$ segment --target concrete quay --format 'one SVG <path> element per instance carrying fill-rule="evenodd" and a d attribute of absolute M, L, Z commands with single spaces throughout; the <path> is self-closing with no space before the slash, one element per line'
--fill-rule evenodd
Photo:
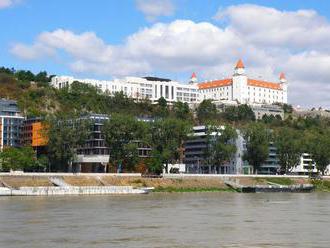
<path fill-rule="evenodd" d="M 58 187 L 54 186 L 52 187 L 23 187 L 16 189 L 11 190 L 11 195 L 15 196 L 20 195 L 18 196 L 47 195 L 86 195 L 107 194 L 144 194 L 149 192 L 143 189 L 136 189 L 131 186 L 86 186 L 76 187 L 78 186 Z"/>

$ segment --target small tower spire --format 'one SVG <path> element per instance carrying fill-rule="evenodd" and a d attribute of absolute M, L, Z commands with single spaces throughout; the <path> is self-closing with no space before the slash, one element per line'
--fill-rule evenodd
<path fill-rule="evenodd" d="M 239 59 L 235 67 L 234 74 L 237 75 L 243 75 L 245 72 L 245 67 L 243 62 L 242 59 Z"/>
<path fill-rule="evenodd" d="M 288 88 L 287 80 L 285 75 L 282 71 L 280 74 L 279 80 L 280 78 L 280 84 L 282 89 L 286 92 Z"/>
<path fill-rule="evenodd" d="M 279 78 L 281 83 L 286 83 L 287 81 L 285 74 L 282 72 L 281 71 L 280 76 Z"/>
<path fill-rule="evenodd" d="M 239 60 L 236 65 L 235 69 L 240 69 L 245 68 L 244 64 L 242 60 L 243 59 L 239 59 Z"/>
<path fill-rule="evenodd" d="M 190 83 L 196 83 L 197 81 L 197 76 L 195 72 L 193 72 L 190 79 Z"/>

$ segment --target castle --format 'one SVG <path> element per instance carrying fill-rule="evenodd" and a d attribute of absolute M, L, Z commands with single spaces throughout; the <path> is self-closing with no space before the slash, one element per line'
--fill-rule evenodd
<path fill-rule="evenodd" d="M 245 67 L 241 59 L 236 64 L 232 78 L 230 78 L 205 82 L 197 83 L 200 94 L 202 98 L 201 100 L 206 99 L 212 99 L 218 101 L 235 101 L 242 104 L 264 104 L 287 103 L 287 89 L 288 85 L 284 73 L 280 73 L 279 81 L 278 83 L 259 80 L 249 78 L 245 73 Z M 195 83 L 197 80 L 196 75 L 194 72 L 191 79 L 191 83 Z"/>

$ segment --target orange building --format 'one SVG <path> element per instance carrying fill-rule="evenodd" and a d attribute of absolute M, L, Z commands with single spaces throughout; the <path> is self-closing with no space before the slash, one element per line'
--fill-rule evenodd
<path fill-rule="evenodd" d="M 41 118 L 34 118 L 30 119 L 25 119 L 21 127 L 20 138 L 22 147 L 23 146 L 31 146 L 34 148 L 44 147 L 47 146 L 48 142 L 47 131 L 46 125 L 42 122 Z"/>
<path fill-rule="evenodd" d="M 36 147 L 47 146 L 48 144 L 47 129 L 43 123 L 41 122 L 34 122 L 36 123 L 32 123 L 32 147 Z"/>

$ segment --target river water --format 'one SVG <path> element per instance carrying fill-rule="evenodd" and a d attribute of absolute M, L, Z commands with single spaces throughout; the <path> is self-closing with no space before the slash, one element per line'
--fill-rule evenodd
<path fill-rule="evenodd" d="M 219 193 L 154 193 L 147 195 L 101 196 L 15 197 L 0 197 L 0 248 L 77 247 L 81 248 L 102 247 L 231 247 L 330 247 L 330 194 L 322 193 L 300 194 L 281 193 L 259 194 Z"/>

